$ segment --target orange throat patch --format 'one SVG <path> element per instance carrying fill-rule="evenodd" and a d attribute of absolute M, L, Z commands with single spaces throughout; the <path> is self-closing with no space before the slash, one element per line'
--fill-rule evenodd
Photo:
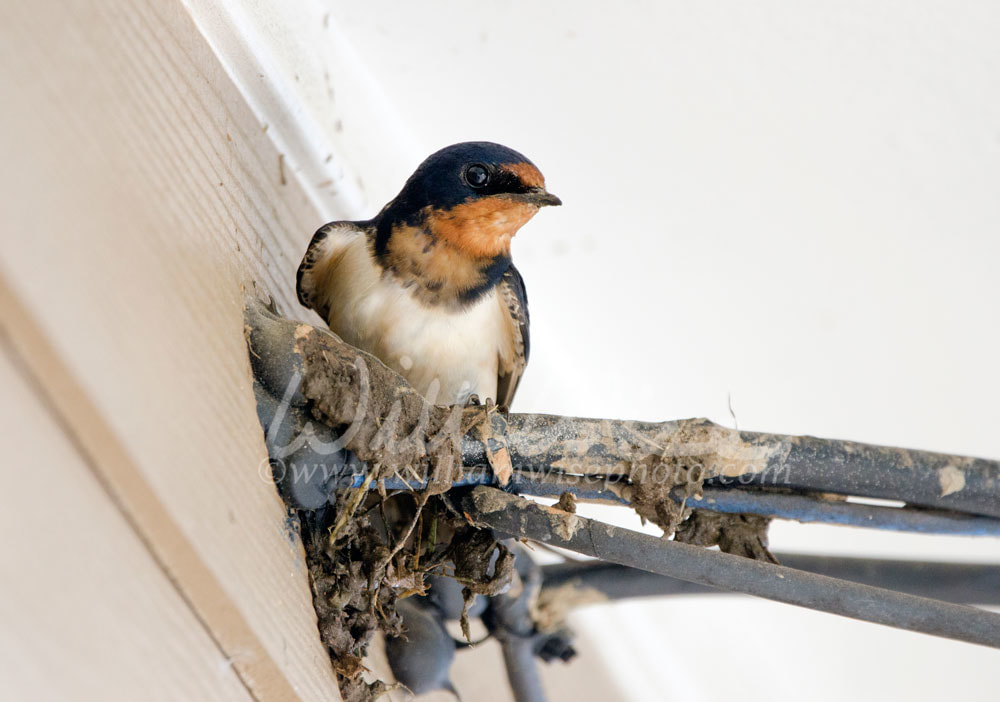
<path fill-rule="evenodd" d="M 510 243 L 517 230 L 533 217 L 539 208 L 533 204 L 502 197 L 488 197 L 459 205 L 449 210 L 426 210 L 423 222 L 414 225 L 402 224 L 393 227 L 385 255 L 379 260 L 384 269 L 423 302 L 430 305 L 453 305 L 461 307 L 490 289 L 505 271 L 510 262 Z"/>
<path fill-rule="evenodd" d="M 493 196 L 475 200 L 458 205 L 448 210 L 429 210 L 424 223 L 433 234 L 468 256 L 480 259 L 491 259 L 497 256 L 509 255 L 511 241 L 516 232 L 539 211 L 537 205 L 500 196 Z"/>

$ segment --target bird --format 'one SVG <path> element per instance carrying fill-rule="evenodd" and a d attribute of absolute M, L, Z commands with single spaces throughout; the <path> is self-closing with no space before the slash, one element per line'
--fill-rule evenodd
<path fill-rule="evenodd" d="M 398 193 L 374 218 L 362 221 L 334 221 L 323 226 L 313 235 L 297 273 L 297 296 L 302 305 L 315 311 L 343 341 L 371 354 L 403 376 L 409 384 L 431 402 L 446 405 L 486 402 L 509 408 L 526 367 L 530 351 L 528 302 L 524 281 L 511 259 L 511 239 L 542 207 L 561 205 L 561 200 L 546 190 L 544 176 L 532 162 L 515 150 L 494 142 L 455 143 L 430 155 L 417 168 Z"/>

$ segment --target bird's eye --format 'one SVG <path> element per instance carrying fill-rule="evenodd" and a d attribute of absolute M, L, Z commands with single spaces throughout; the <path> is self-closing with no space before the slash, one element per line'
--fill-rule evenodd
<path fill-rule="evenodd" d="M 474 164 L 467 167 L 464 174 L 466 182 L 473 188 L 482 188 L 488 183 L 489 177 L 489 173 L 485 166 L 478 164 Z"/>

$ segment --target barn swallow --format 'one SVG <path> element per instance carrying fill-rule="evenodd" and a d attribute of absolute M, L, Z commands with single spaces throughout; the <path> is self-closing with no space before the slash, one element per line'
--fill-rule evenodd
<path fill-rule="evenodd" d="M 297 292 L 301 304 L 316 311 L 344 341 L 375 356 L 402 375 L 419 392 L 437 404 L 466 403 L 472 395 L 509 408 L 529 357 L 529 320 L 525 285 L 511 258 L 511 237 L 544 206 L 561 205 L 560 199 L 547 191 L 541 171 L 520 153 L 496 143 L 472 142 L 451 145 L 429 156 L 408 179 L 399 194 L 371 220 L 330 222 L 314 234 L 297 273 Z"/>

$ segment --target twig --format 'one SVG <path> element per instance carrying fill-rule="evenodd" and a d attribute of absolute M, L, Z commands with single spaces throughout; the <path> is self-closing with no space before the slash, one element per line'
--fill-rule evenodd
<path fill-rule="evenodd" d="M 350 518 L 356 511 L 360 504 L 367 495 L 369 486 L 371 485 L 376 471 L 372 469 L 367 474 L 362 484 L 357 490 L 348 508 L 340 515 L 330 536 L 330 543 L 334 545 L 337 541 L 340 533 Z"/>

